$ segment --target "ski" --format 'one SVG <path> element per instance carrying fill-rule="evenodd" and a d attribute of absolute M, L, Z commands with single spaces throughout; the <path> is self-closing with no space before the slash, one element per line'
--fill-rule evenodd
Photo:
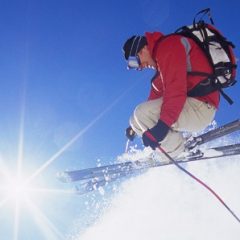
<path fill-rule="evenodd" d="M 64 182 L 69 182 L 88 179 L 93 177 L 93 173 L 97 178 L 99 174 L 100 175 L 107 173 L 114 172 L 120 170 L 124 171 L 132 168 L 136 168 L 141 167 L 147 165 L 148 167 L 148 164 L 146 164 L 141 161 L 126 161 L 128 162 L 119 163 L 100 167 L 84 169 L 83 170 L 67 171 L 64 172 L 59 174 L 59 179 Z M 229 134 L 234 132 L 240 130 L 240 120 L 237 120 L 217 128 L 201 135 L 196 137 L 194 137 L 188 140 L 186 144 L 186 148 L 193 150 L 196 146 L 198 146 L 213 140 Z M 226 148 L 222 148 L 220 149 L 224 149 Z"/>
<path fill-rule="evenodd" d="M 86 169 L 91 171 L 92 175 L 89 175 L 89 178 L 77 178 L 83 174 L 84 174 L 84 170 L 80 170 L 69 172 L 67 172 L 68 182 L 81 181 L 76 188 L 76 194 L 84 194 L 96 190 L 109 184 L 115 181 L 128 176 L 140 174 L 149 169 L 163 166 L 172 165 L 172 162 L 162 162 L 158 161 L 154 162 L 148 160 L 144 161 L 138 161 L 121 163 L 122 168 L 119 167 L 120 164 L 110 165 L 105 166 L 101 167 L 101 171 L 97 168 Z M 198 153 L 193 155 L 186 158 L 179 159 L 177 162 L 181 164 L 196 161 L 213 159 L 225 157 L 230 156 L 240 155 L 240 144 L 235 144 L 231 145 L 225 146 L 220 147 L 212 148 L 206 150 L 205 153 Z M 115 165 L 118 165 L 118 167 L 114 169 Z M 69 179 L 69 178 L 74 176 L 74 179 Z M 75 175 L 70 175 L 73 173 Z"/>
<path fill-rule="evenodd" d="M 201 145 L 216 139 L 227 135 L 237 131 L 240 130 L 240 119 L 239 119 L 232 122 L 219 127 L 201 135 L 196 137 L 194 137 L 187 142 L 185 146 L 186 146 L 186 148 L 190 150 L 194 148 L 199 145 Z"/>
<path fill-rule="evenodd" d="M 140 172 L 146 169 L 163 166 L 169 165 L 173 164 L 170 162 L 152 161 L 148 160 L 142 161 L 136 160 L 138 161 L 129 161 L 121 163 L 92 168 L 80 170 L 70 171 L 66 171 L 62 173 L 62 174 L 58 176 L 61 181 L 66 182 L 71 182 L 80 181 L 105 179 L 106 181 L 110 181 L 110 179 L 115 179 L 115 178 Z M 198 152 L 187 158 L 178 159 L 177 162 L 180 163 L 184 163 L 202 160 L 206 160 L 214 158 L 218 158 L 223 157 L 235 155 L 240 155 L 240 144 L 234 144 L 226 146 L 207 149 L 205 152 L 206 153 Z"/>
<path fill-rule="evenodd" d="M 98 189 L 103 186 L 109 183 L 130 175 L 134 174 L 138 174 L 143 172 L 150 168 L 158 167 L 162 166 L 171 165 L 173 162 L 165 161 L 159 161 L 151 159 L 142 159 L 135 161 L 130 161 L 97 167 L 90 168 L 86 169 L 69 171 L 65 171 L 58 174 L 58 179 L 63 182 L 69 183 L 78 181 L 79 183 L 76 189 L 77 193 L 81 194 Z M 217 128 L 208 132 L 192 138 L 188 140 L 186 144 L 186 148 L 189 149 L 189 155 L 185 157 L 175 160 L 179 163 L 184 163 L 201 160 L 206 160 L 214 158 L 218 158 L 235 155 L 240 155 L 240 143 L 226 146 L 216 147 L 208 149 L 202 150 L 196 150 L 197 147 L 208 142 L 240 130 L 240 120 L 237 120 Z"/>

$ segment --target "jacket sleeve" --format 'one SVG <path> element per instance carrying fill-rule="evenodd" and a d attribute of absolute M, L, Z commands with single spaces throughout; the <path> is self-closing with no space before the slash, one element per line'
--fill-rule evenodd
<path fill-rule="evenodd" d="M 148 100 L 154 100 L 159 98 L 159 94 L 157 94 L 154 90 L 152 86 L 150 92 L 150 93 L 148 97 Z"/>
<path fill-rule="evenodd" d="M 163 103 L 161 109 L 160 116 L 160 120 L 164 121 L 169 127 L 176 122 L 182 110 L 186 100 L 187 96 L 187 58 L 185 49 L 181 41 L 181 36 L 172 36 L 161 44 L 157 51 L 156 55 L 156 59 L 159 71 L 162 78 L 163 84 Z"/>
<path fill-rule="evenodd" d="M 159 86 L 155 86 L 156 81 L 157 83 L 161 81 L 160 78 L 159 74 L 157 71 L 156 73 L 151 80 L 151 88 L 150 93 L 148 99 L 149 100 L 154 100 L 159 98 L 162 97 L 162 88 Z"/>

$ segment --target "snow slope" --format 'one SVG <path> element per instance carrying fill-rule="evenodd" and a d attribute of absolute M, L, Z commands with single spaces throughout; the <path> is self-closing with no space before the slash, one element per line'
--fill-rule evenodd
<path fill-rule="evenodd" d="M 149 171 L 145 174 L 126 181 L 122 184 L 121 189 L 112 201 L 109 207 L 95 224 L 89 227 L 83 234 L 75 236 L 70 239 L 81 240 L 123 240 L 145 240 L 149 239 L 154 240 L 173 240 L 177 239 L 186 240 L 210 240 L 214 239 L 223 240 L 240 240 L 240 225 L 225 208 L 221 205 L 219 201 L 204 188 L 187 176 L 174 166 L 168 166 Z M 224 200 L 233 210 L 239 217 L 240 213 L 240 190 L 239 186 L 240 178 L 240 160 L 238 156 L 234 158 L 212 160 L 204 162 L 195 162 L 187 165 L 187 169 L 211 186 Z"/>

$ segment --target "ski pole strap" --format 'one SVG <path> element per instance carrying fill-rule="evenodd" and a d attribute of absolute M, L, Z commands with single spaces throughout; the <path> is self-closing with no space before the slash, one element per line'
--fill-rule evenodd
<path fill-rule="evenodd" d="M 219 91 L 220 93 L 227 102 L 231 105 L 234 103 L 232 99 L 220 88 Z"/>
<path fill-rule="evenodd" d="M 170 161 L 182 171 L 199 183 L 201 185 L 204 187 L 214 195 L 221 203 L 232 215 L 240 224 L 240 219 L 232 210 L 223 200 L 216 192 L 205 183 L 190 172 L 188 171 L 184 168 L 168 154 L 159 144 L 158 148 Z"/>
<path fill-rule="evenodd" d="M 148 138 L 152 141 L 158 143 L 158 142 L 154 136 L 148 131 L 145 132 L 145 133 Z M 160 145 L 159 144 L 159 146 L 160 146 Z"/>

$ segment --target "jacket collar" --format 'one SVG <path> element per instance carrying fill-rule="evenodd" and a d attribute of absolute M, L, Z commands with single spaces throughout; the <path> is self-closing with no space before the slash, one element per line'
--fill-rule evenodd
<path fill-rule="evenodd" d="M 150 33 L 151 32 L 146 32 L 145 35 L 147 39 L 148 47 L 151 55 L 153 55 L 153 51 L 156 44 L 161 38 L 163 38 L 164 35 L 160 32 L 156 32 Z"/>

